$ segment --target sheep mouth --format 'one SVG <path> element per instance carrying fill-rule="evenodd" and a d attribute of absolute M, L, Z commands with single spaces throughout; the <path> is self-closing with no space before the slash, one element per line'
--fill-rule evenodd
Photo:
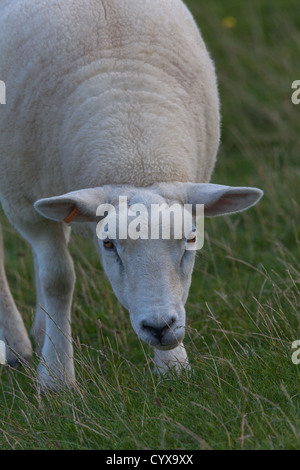
<path fill-rule="evenodd" d="M 184 329 L 181 325 L 171 329 L 165 333 L 162 337 L 158 337 L 148 332 L 142 330 L 138 335 L 142 341 L 146 343 L 150 346 L 156 349 L 163 350 L 172 350 L 180 345 L 184 337 Z"/>
<path fill-rule="evenodd" d="M 136 323 L 133 316 L 130 310 L 130 318 L 132 326 L 134 331 L 140 339 L 145 343 L 154 348 L 161 350 L 171 350 L 177 347 L 182 341 L 185 335 L 185 324 L 178 324 L 178 321 L 174 321 L 170 324 L 164 327 L 159 329 L 152 327 L 148 324 L 144 324 L 147 322 Z"/>

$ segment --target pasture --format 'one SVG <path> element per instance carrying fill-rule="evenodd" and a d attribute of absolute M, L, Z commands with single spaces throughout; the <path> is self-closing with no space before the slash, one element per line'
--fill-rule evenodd
<path fill-rule="evenodd" d="M 243 214 L 205 220 L 205 247 L 198 253 L 187 309 L 187 327 L 185 345 L 194 372 L 161 379 L 153 375 L 152 353 L 133 333 L 127 312 L 117 302 L 92 244 L 79 236 L 72 236 L 70 250 L 75 262 L 77 278 L 72 315 L 77 389 L 39 396 L 35 374 L 37 357 L 28 366 L 18 369 L 0 366 L 0 449 L 300 449 L 300 366 L 292 362 L 292 342 L 300 338 L 300 189 L 299 138 L 300 106 L 292 103 L 292 82 L 300 78 L 300 5 L 298 0 L 254 0 L 250 2 L 186 0 L 199 25 L 216 66 L 222 105 L 222 142 L 212 182 L 239 186 L 257 186 L 264 190 L 265 196 L 258 205 Z M 6 252 L 6 270 L 13 295 L 29 330 L 32 324 L 35 307 L 33 268 L 30 249 L 1 215 Z"/>

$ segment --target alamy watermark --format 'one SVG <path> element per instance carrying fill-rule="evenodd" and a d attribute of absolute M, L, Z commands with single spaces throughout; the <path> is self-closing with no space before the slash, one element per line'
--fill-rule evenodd
<path fill-rule="evenodd" d="M 102 217 L 101 221 L 98 223 L 96 231 L 97 235 L 100 240 L 130 239 L 134 240 L 141 239 L 150 239 L 154 240 L 163 239 L 184 239 L 187 241 L 186 250 L 198 250 L 202 248 L 204 244 L 204 205 L 199 203 L 198 205 L 173 203 L 170 207 L 167 203 L 159 204 L 152 204 L 148 207 L 142 203 L 138 203 L 128 206 L 127 196 L 120 196 L 117 208 L 111 204 L 102 204 L 97 207 L 96 215 Z"/>
<path fill-rule="evenodd" d="M 292 93 L 291 99 L 292 103 L 296 105 L 300 104 L 300 80 L 296 80 L 294 81 L 293 82 L 291 88 L 296 90 Z"/>
<path fill-rule="evenodd" d="M 0 80 L 0 104 L 6 104 L 6 86 L 4 81 Z"/>
<path fill-rule="evenodd" d="M 300 340 L 294 340 L 292 344 L 292 349 L 296 349 L 293 353 L 291 357 L 293 364 L 297 365 L 300 364 Z"/>
<path fill-rule="evenodd" d="M 5 342 L 1 340 L 0 341 L 0 364 L 6 364 L 6 349 Z"/>

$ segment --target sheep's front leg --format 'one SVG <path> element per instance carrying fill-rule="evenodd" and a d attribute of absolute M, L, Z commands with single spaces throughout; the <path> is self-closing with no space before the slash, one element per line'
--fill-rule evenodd
<path fill-rule="evenodd" d="M 164 375 L 171 369 L 175 369 L 179 373 L 184 369 L 190 369 L 190 367 L 186 351 L 184 346 L 182 343 L 175 348 L 171 350 L 161 350 L 155 349 L 154 361 L 155 365 L 155 372 L 159 375 Z"/>
<path fill-rule="evenodd" d="M 40 355 L 41 353 L 44 342 L 46 321 L 45 323 L 45 301 L 40 281 L 40 271 L 36 254 L 33 252 L 34 263 L 35 279 L 36 301 L 36 312 L 34 321 L 33 332 L 37 346 L 36 350 Z M 65 225 L 64 230 L 65 238 L 68 245 L 69 242 L 71 230 L 70 227 L 66 226 Z"/>
<path fill-rule="evenodd" d="M 45 332 L 41 355 L 41 361 L 38 367 L 38 375 L 42 390 L 49 388 L 55 388 L 66 383 L 72 385 L 75 381 L 72 340 L 71 335 L 71 306 L 75 281 L 75 276 L 72 258 L 68 251 L 65 230 L 62 224 L 48 222 L 41 231 L 35 230 L 34 240 L 31 240 L 38 268 L 39 284 L 44 302 Z"/>
<path fill-rule="evenodd" d="M 37 345 L 36 349 L 39 355 L 41 353 L 44 342 L 45 332 L 45 302 L 42 291 L 40 282 L 39 271 L 37 256 L 33 252 L 34 263 L 35 279 L 36 301 L 36 311 L 33 328 L 33 334 Z"/>
<path fill-rule="evenodd" d="M 30 360 L 32 353 L 32 346 L 21 316 L 16 306 L 10 291 L 4 267 L 4 250 L 2 238 L 1 225 L 0 228 L 0 340 L 5 342 L 6 346 L 6 357 L 7 363 L 13 366 L 16 365 L 24 360 Z"/>

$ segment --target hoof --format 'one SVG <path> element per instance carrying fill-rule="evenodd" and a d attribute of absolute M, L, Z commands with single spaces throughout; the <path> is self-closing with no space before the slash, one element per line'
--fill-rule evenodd
<path fill-rule="evenodd" d="M 65 371 L 61 371 L 61 368 L 54 368 L 50 369 L 47 365 L 40 363 L 37 370 L 39 387 L 39 392 L 44 395 L 50 392 L 58 392 L 67 389 L 75 389 L 76 385 L 75 374 L 72 372 L 67 374 Z"/>
<path fill-rule="evenodd" d="M 25 348 L 14 348 L 9 345 L 6 344 L 5 351 L 5 355 L 3 363 L 15 368 L 18 367 L 30 364 L 32 356 L 32 349 L 31 344 L 27 344 Z"/>

